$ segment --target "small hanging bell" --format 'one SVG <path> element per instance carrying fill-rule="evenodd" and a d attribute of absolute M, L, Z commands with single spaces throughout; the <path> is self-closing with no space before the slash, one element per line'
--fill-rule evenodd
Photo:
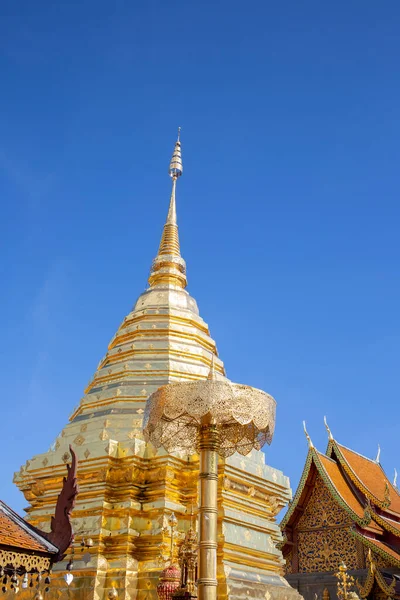
<path fill-rule="evenodd" d="M 64 575 L 64 579 L 68 586 L 71 584 L 74 578 L 73 574 L 69 572 Z"/>
<path fill-rule="evenodd" d="M 115 587 L 113 587 L 109 590 L 108 594 L 108 598 L 111 600 L 115 600 L 114 599 L 118 598 L 118 595 L 117 591 Z"/>
<path fill-rule="evenodd" d="M 28 574 L 26 571 L 25 573 L 22 580 L 22 588 L 24 589 L 28 588 Z"/>

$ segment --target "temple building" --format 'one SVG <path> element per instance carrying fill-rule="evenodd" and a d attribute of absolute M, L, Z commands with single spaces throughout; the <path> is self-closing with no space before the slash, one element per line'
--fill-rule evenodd
<path fill-rule="evenodd" d="M 281 545 L 286 564 L 286 576 L 291 585 L 301 593 L 306 600 L 336 598 L 336 573 L 343 561 L 358 583 L 356 593 L 362 598 L 377 598 L 381 599 L 400 598 L 400 494 L 395 482 L 391 483 L 380 465 L 378 452 L 377 460 L 371 460 L 340 444 L 334 439 L 327 424 L 329 443 L 325 454 L 321 453 L 314 447 L 308 434 L 309 449 L 303 473 L 297 491 L 281 524 L 284 540 Z"/>
<path fill-rule="evenodd" d="M 186 291 L 187 279 L 185 262 L 180 251 L 175 200 L 177 179 L 182 173 L 181 144 L 178 138 L 170 166 L 172 189 L 167 217 L 157 255 L 152 264 L 148 289 L 142 293 L 119 327 L 76 409 L 50 449 L 30 459 L 15 476 L 15 481 L 29 503 L 27 518 L 31 524 L 44 529 L 48 528 L 56 499 L 56 490 L 70 457 L 69 444 L 73 445 L 79 458 L 78 478 L 80 492 L 73 516 L 75 539 L 74 581 L 69 590 L 71 599 L 100 600 L 109 597 L 131 600 L 157 600 L 157 587 L 162 566 L 159 561 L 160 547 L 169 542 L 168 519 L 173 511 L 178 519 L 177 532 L 183 538 L 190 528 L 191 506 L 198 507 L 198 457 L 156 450 L 143 440 L 142 421 L 147 398 L 161 386 L 168 383 L 206 379 L 212 363 L 219 377 L 225 378 L 225 369 L 207 325 L 201 317 L 195 300 Z M 275 516 L 292 498 L 288 478 L 278 470 L 266 464 L 264 453 L 255 450 L 245 457 L 236 454 L 219 463 L 218 559 L 217 572 L 219 598 L 288 600 L 299 596 L 283 577 L 284 561 L 277 544 L 283 539 Z M 58 598 L 65 585 L 63 578 L 66 566 L 65 561 L 54 571 L 52 589 L 48 598 Z"/>
<path fill-rule="evenodd" d="M 76 476 L 76 459 L 75 454 L 71 448 L 71 465 L 67 465 L 67 477 L 63 479 L 62 488 L 57 500 L 54 513 L 50 523 L 50 532 L 41 531 L 24 520 L 0 500 L 0 570 L 1 590 L 3 594 L 16 594 L 23 590 L 29 590 L 29 595 L 37 600 L 43 600 L 43 595 L 51 591 L 51 572 L 54 564 L 63 559 L 73 539 L 73 535 L 70 517 L 78 491 Z M 70 572 L 66 577 L 68 582 L 72 582 L 73 576 Z"/>

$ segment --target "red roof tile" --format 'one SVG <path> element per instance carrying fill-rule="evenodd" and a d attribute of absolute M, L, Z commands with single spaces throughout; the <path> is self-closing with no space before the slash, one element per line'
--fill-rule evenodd
<path fill-rule="evenodd" d="M 380 464 L 361 455 L 337 443 L 338 448 L 356 477 L 367 490 L 380 502 L 384 502 L 385 498 L 385 486 L 388 484 L 391 502 L 388 510 L 400 515 L 400 495 L 388 479 Z"/>
<path fill-rule="evenodd" d="M 8 507 L 4 503 L 0 502 L 0 545 L 27 550 L 31 550 L 49 553 L 53 553 L 58 552 L 56 548 L 13 511 Z"/>
<path fill-rule="evenodd" d="M 363 543 L 371 548 L 372 550 L 377 549 L 383 551 L 393 559 L 400 566 L 400 553 L 388 546 L 383 542 L 381 540 L 373 539 L 367 537 L 362 535 L 363 534 L 358 534 L 357 537 L 362 540 Z"/>
<path fill-rule="evenodd" d="M 353 493 L 349 486 L 340 469 L 336 463 L 322 454 L 318 452 L 318 457 L 324 469 L 336 491 L 338 494 L 347 505 L 359 518 L 364 519 L 364 507 Z M 366 528 L 373 530 L 377 533 L 383 533 L 382 528 L 374 522 L 371 521 Z"/>

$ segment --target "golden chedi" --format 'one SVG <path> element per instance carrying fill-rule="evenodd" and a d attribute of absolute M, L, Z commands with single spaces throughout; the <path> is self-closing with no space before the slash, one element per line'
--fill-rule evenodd
<path fill-rule="evenodd" d="M 225 370 L 207 325 L 200 316 L 196 302 L 186 291 L 186 266 L 180 252 L 175 199 L 178 178 L 182 175 L 181 143 L 177 139 L 170 167 L 172 190 L 168 213 L 157 255 L 152 265 L 148 287 L 121 323 L 75 411 L 50 450 L 29 460 L 14 477 L 29 503 L 28 520 L 42 529 L 48 528 L 65 467 L 70 458 L 68 446 L 73 445 L 79 460 L 78 479 L 80 492 L 73 515 L 75 535 L 74 579 L 68 590 L 72 600 L 103 600 L 111 596 L 129 600 L 157 600 L 157 587 L 162 567 L 158 561 L 160 545 L 169 542 L 168 517 L 174 512 L 178 520 L 177 530 L 183 535 L 190 527 L 190 507 L 198 505 L 199 457 L 184 452 L 171 454 L 144 441 L 142 430 L 146 399 L 164 384 L 205 380 L 213 361 L 216 377 L 225 380 Z M 219 598 L 287 599 L 298 595 L 283 578 L 283 558 L 276 544 L 282 540 L 275 516 L 291 497 L 288 479 L 279 471 L 265 464 L 262 451 L 254 450 L 247 456 L 236 454 L 220 459 L 218 481 L 218 530 L 217 571 Z M 49 598 L 58 598 L 65 589 L 64 575 L 66 564 L 65 560 L 54 573 Z"/>

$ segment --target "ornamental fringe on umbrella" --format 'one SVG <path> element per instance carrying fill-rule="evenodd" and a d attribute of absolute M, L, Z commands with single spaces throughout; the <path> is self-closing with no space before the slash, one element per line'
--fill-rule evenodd
<path fill-rule="evenodd" d="M 270 444 L 274 433 L 276 404 L 274 398 L 265 392 L 245 385 L 235 384 L 227 380 L 217 380 L 213 378 L 205 381 L 175 383 L 162 386 L 148 398 L 144 418 L 144 431 L 145 439 L 152 442 L 155 447 L 163 446 L 168 452 L 181 451 L 193 453 L 198 451 L 198 431 L 203 419 L 209 415 L 210 422 L 217 426 L 220 438 L 219 454 L 225 458 L 236 452 L 246 456 L 253 448 L 259 450 L 266 443 Z"/>

